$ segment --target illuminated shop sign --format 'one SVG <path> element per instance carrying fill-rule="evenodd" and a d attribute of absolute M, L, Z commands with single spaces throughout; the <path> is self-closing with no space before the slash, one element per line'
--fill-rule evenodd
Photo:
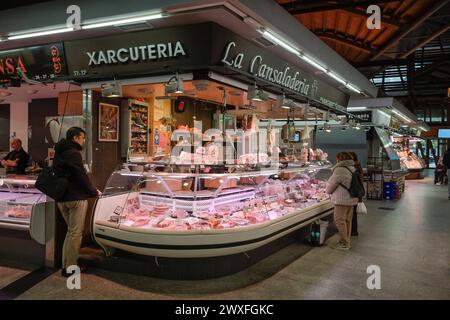
<path fill-rule="evenodd" d="M 133 77 L 141 75 L 172 73 L 182 70 L 187 72 L 213 70 L 233 78 L 247 82 L 251 79 L 259 79 L 285 89 L 287 93 L 297 94 L 335 110 L 345 111 L 349 96 L 343 92 L 319 79 L 313 74 L 307 72 L 297 65 L 288 63 L 278 56 L 248 40 L 214 23 L 203 23 L 190 25 L 108 36 L 92 39 L 87 39 L 65 42 L 65 50 L 69 66 L 69 74 L 73 77 L 81 80 L 86 79 L 112 79 L 116 77 Z"/>
<path fill-rule="evenodd" d="M 9 83 L 11 78 L 18 76 L 17 69 L 20 68 L 30 79 L 46 81 L 58 78 L 58 77 L 67 75 L 63 44 L 60 43 L 45 45 L 4 51 L 0 52 L 0 83 Z"/>
<path fill-rule="evenodd" d="M 348 100 L 348 96 L 330 85 L 320 80 L 313 75 L 292 64 L 290 64 L 285 61 L 248 41 L 228 32 L 224 34 L 216 35 L 212 38 L 221 40 L 223 48 L 220 63 L 229 68 L 241 71 L 256 79 L 260 79 L 283 88 L 289 89 L 291 93 L 295 93 L 308 98 L 332 109 L 342 111 L 346 111 L 346 107 Z"/>
<path fill-rule="evenodd" d="M 175 42 L 177 43 L 164 43 L 152 44 L 127 48 L 122 48 L 115 50 L 94 51 L 86 53 L 89 58 L 89 66 L 95 65 L 108 64 L 126 63 L 130 61 L 135 62 L 171 58 L 175 58 L 179 56 L 185 56 L 186 52 L 183 47 L 180 41 Z"/>

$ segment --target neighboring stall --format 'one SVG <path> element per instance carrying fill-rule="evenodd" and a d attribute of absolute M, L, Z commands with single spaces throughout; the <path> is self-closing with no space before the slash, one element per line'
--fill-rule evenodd
<path fill-rule="evenodd" d="M 348 111 L 361 118 L 365 118 L 367 122 L 363 126 L 371 129 L 368 131 L 367 168 L 368 179 L 367 194 L 368 198 L 375 199 L 399 199 L 404 191 L 405 179 L 409 174 L 409 170 L 404 161 L 402 166 L 402 161 L 403 153 L 399 153 L 399 148 L 395 144 L 395 138 L 399 138 L 405 136 L 405 126 L 409 128 L 408 133 L 416 136 L 420 136 L 421 132 L 429 130 L 428 126 L 420 121 L 404 106 L 398 101 L 393 98 L 375 98 L 371 99 L 351 99 L 349 102 Z M 424 170 L 420 167 L 419 172 Z"/>

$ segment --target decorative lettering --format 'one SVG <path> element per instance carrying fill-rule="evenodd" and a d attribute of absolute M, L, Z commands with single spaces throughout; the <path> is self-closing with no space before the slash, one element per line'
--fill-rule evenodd
<path fill-rule="evenodd" d="M 135 62 L 160 59 L 165 59 L 174 58 L 180 56 L 185 56 L 186 52 L 180 41 L 174 43 L 164 43 L 152 44 L 127 48 L 121 48 L 117 50 L 110 49 L 102 51 L 98 51 L 86 52 L 89 59 L 88 66 L 95 66 L 103 64 L 110 64 L 125 63 L 131 61 Z"/>

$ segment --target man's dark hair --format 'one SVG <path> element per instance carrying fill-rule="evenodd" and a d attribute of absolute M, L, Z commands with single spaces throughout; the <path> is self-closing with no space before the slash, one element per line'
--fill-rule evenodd
<path fill-rule="evenodd" d="M 72 138 L 79 136 L 83 133 L 85 136 L 86 134 L 86 133 L 82 128 L 78 127 L 73 127 L 69 128 L 66 134 L 66 139 L 70 141 L 74 139 Z"/>

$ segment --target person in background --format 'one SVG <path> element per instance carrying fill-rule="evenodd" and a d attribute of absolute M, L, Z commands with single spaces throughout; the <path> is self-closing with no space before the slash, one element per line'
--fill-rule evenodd
<path fill-rule="evenodd" d="M 353 212 L 352 223 L 351 236 L 358 236 L 358 229 L 357 210 L 357 206 L 354 206 Z M 354 152 L 349 152 L 350 155 L 354 163 L 355 168 L 359 174 L 361 178 L 361 181 L 363 181 L 363 170 L 359 161 L 356 153 Z M 358 198 L 358 203 L 362 202 L 362 198 Z"/>
<path fill-rule="evenodd" d="M 450 179 L 450 148 L 449 146 L 445 154 L 444 155 L 443 164 L 447 169 L 447 178 Z M 450 201 L 450 182 L 448 185 L 448 198 Z"/>
<path fill-rule="evenodd" d="M 348 250 L 352 247 L 350 241 L 351 233 L 352 219 L 354 206 L 358 203 L 358 198 L 351 197 L 349 191 L 347 190 L 350 186 L 353 172 L 355 171 L 354 162 L 348 152 L 341 152 L 337 154 L 337 163 L 333 168 L 333 172 L 327 183 L 326 192 L 331 195 L 331 202 L 334 206 L 334 218 L 336 226 L 339 232 L 340 240 L 335 249 Z"/>
<path fill-rule="evenodd" d="M 11 141 L 11 145 L 12 151 L 7 154 L 5 158 L 1 161 L 1 165 L 7 168 L 7 173 L 18 174 L 25 174 L 25 170 L 28 164 L 30 158 L 28 154 L 22 147 L 22 140 L 16 138 Z"/>
<path fill-rule="evenodd" d="M 88 204 L 87 198 L 100 196 L 100 191 L 93 186 L 84 167 L 81 152 L 85 143 L 85 131 L 78 127 L 70 127 L 66 134 L 66 138 L 57 143 L 55 147 L 55 154 L 53 162 L 53 167 L 56 173 L 61 176 L 67 176 L 69 181 L 68 187 L 63 199 L 56 203 L 66 223 L 68 228 L 63 246 L 62 269 L 61 273 L 63 277 L 68 277 L 72 274 L 66 269 L 70 266 L 77 266 L 79 253 L 87 210 Z M 79 268 L 83 271 L 84 268 Z"/>

